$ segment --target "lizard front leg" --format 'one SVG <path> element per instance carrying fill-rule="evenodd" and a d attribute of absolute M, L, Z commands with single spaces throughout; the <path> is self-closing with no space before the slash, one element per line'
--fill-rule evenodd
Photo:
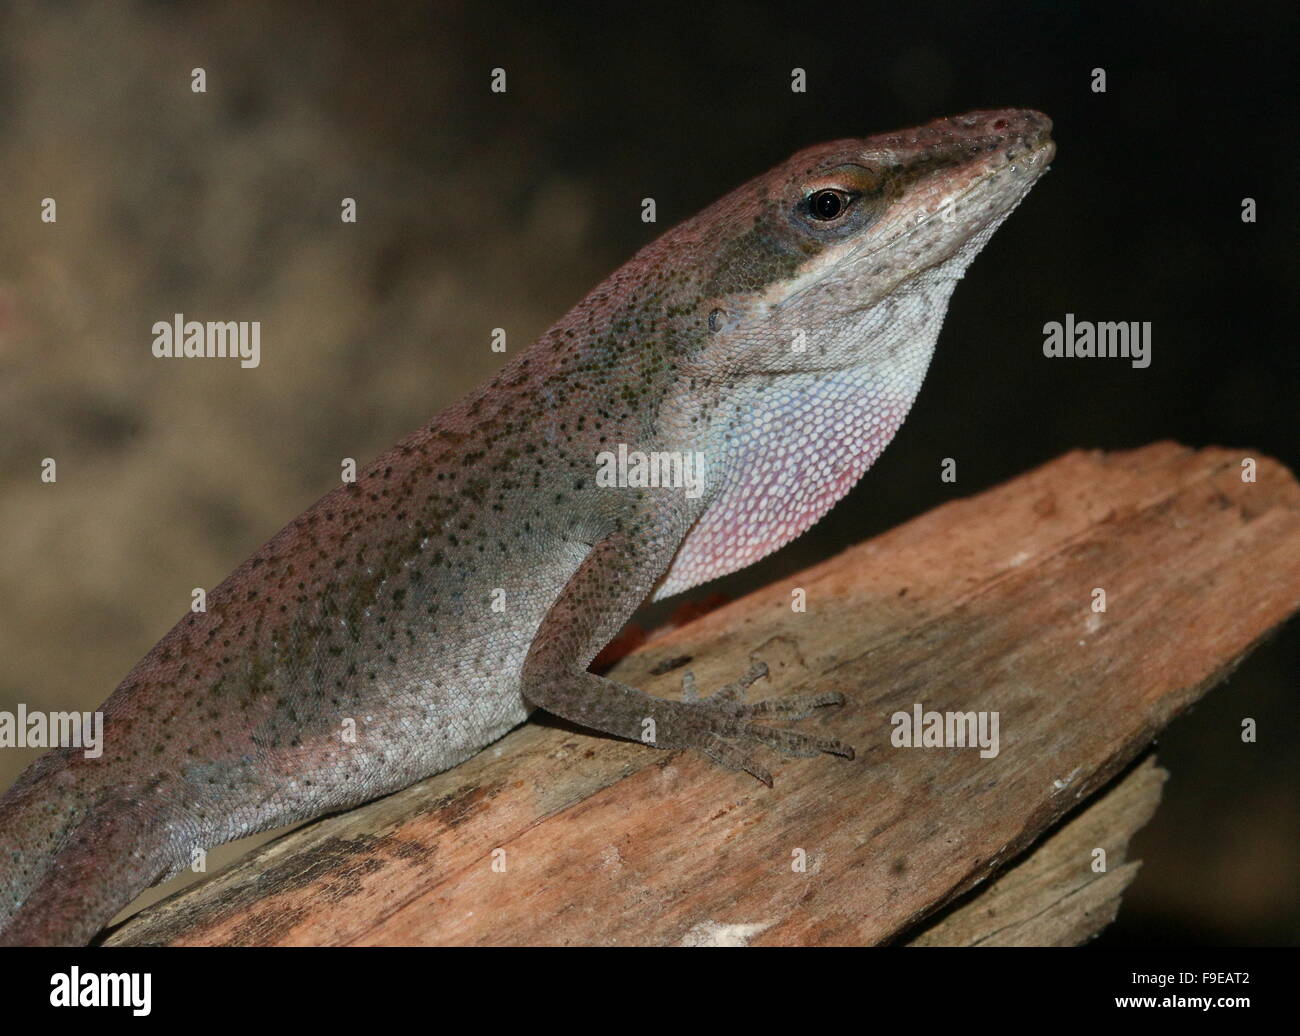
<path fill-rule="evenodd" d="M 756 664 L 739 680 L 706 697 L 698 697 L 688 676 L 685 699 L 678 701 L 654 697 L 635 688 L 585 671 L 592 658 L 620 629 L 666 566 L 672 551 L 657 557 L 654 548 L 638 547 L 626 536 L 618 533 L 597 543 L 571 578 L 537 630 L 522 670 L 522 692 L 531 703 L 585 727 L 666 749 L 696 748 L 725 768 L 746 771 L 770 787 L 773 778 L 754 758 L 753 748 L 762 744 L 791 756 L 811 756 L 825 752 L 853 759 L 853 748 L 837 740 L 759 725 L 757 718 L 800 719 L 822 706 L 842 704 L 843 695 L 831 694 L 745 703 L 741 699 L 742 690 L 767 673 L 764 664 Z"/>

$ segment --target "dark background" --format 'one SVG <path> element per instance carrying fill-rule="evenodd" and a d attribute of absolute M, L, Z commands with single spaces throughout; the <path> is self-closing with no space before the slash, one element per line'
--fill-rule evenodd
<path fill-rule="evenodd" d="M 489 329 L 504 326 L 519 349 L 655 234 L 811 142 L 874 133 L 984 106 L 1036 107 L 1054 117 L 1059 152 L 1053 168 L 975 263 L 955 295 L 926 386 L 897 440 L 849 498 L 794 545 L 716 588 L 734 596 L 942 503 L 1001 482 L 1073 448 L 1128 448 L 1161 439 L 1253 449 L 1300 470 L 1300 363 L 1291 322 L 1296 220 L 1295 17 L 1289 4 L 1086 4 L 576 5 L 271 3 L 8 4 L 0 15 L 0 503 L 0 708 L 92 708 L 186 609 L 190 587 L 210 586 L 337 481 L 339 457 L 371 458 L 493 370 Z M 1299 625 L 1293 621 L 1162 739 L 1158 758 L 1172 773 L 1160 811 L 1133 848 L 1144 865 L 1104 943 L 1297 943 L 1300 939 Z M 263 321 L 263 365 L 168 364 L 149 355 L 150 325 L 173 314 Z M 1041 325 L 1069 312 L 1083 319 L 1152 321 L 1153 364 L 1043 358 Z M 34 752 L 0 756 L 0 784 L 8 784 Z M 1259 720 L 1260 743 L 1243 747 L 1237 731 L 1242 715 Z M 341 197 L 358 198 L 359 224 L 338 222 Z M 58 458 L 59 484 L 40 485 L 38 463 Z M 938 481 L 939 460 L 958 458 L 958 485 Z M 639 221 L 645 196 L 658 199 L 659 227 Z M 488 92 L 494 66 L 508 69 L 509 93 Z M 57 198 L 58 224 L 38 221 L 44 196 Z M 789 91 L 793 67 L 807 69 L 808 93 Z M 189 91 L 194 66 L 206 68 L 208 93 Z M 1258 200 L 1259 222 L 1240 222 L 1245 196 Z M 1093 68 L 1107 70 L 1107 93 L 1090 91 Z"/>

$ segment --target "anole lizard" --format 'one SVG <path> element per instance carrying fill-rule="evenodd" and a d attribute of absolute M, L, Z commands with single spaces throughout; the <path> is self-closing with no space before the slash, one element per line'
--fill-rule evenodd
<path fill-rule="evenodd" d="M 500 372 L 299 516 L 209 594 L 206 612 L 187 615 L 138 663 L 104 705 L 104 753 L 98 758 L 59 748 L 35 761 L 0 801 L 0 943 L 84 943 L 143 889 L 188 865 L 194 850 L 364 802 L 458 764 L 541 708 L 592 729 L 670 749 L 692 748 L 771 784 L 754 747 L 800 756 L 854 753 L 842 742 L 765 724 L 840 702 L 839 694 L 745 704 L 740 693 L 763 672 L 760 665 L 711 696 L 665 700 L 587 672 L 587 665 L 647 597 L 673 594 L 751 563 L 803 532 L 857 481 L 896 432 L 922 383 L 953 287 L 982 246 L 1043 172 L 1054 153 L 1048 118 L 1036 112 L 1000 109 L 940 120 L 916 129 L 810 147 L 647 245 Z M 703 488 L 597 485 L 597 456 L 619 449 L 704 457 Z"/>

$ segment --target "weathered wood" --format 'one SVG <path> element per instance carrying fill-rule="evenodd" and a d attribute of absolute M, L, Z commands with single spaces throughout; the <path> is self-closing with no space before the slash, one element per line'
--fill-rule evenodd
<path fill-rule="evenodd" d="M 1155 813 L 1167 775 L 1149 756 L 1007 870 L 936 919 L 928 919 L 920 931 L 909 934 L 904 943 L 910 946 L 1074 946 L 1096 936 L 1115 919 L 1123 892 L 1137 874 L 1138 862 L 1126 860 L 1129 840 Z M 1097 849 L 1104 850 L 1103 870 L 1094 870 Z"/>
<path fill-rule="evenodd" d="M 732 678 L 756 655 L 769 662 L 773 677 L 750 691 L 768 696 L 841 689 L 851 704 L 799 724 L 857 745 L 857 760 L 770 758 L 777 786 L 770 791 L 743 774 L 719 771 L 692 753 L 661 753 L 542 721 L 527 724 L 460 767 L 361 809 L 315 823 L 261 848 L 204 883 L 146 910 L 109 935 L 111 944 L 398 944 L 639 943 L 872 944 L 915 936 L 920 922 L 997 873 L 1124 768 L 1174 716 L 1226 675 L 1250 648 L 1300 606 L 1300 487 L 1280 464 L 1258 457 L 1258 482 L 1241 481 L 1243 451 L 1191 450 L 1167 443 L 1119 454 L 1075 452 L 977 497 L 954 501 L 786 581 L 762 590 L 642 646 L 612 673 L 655 694 L 676 694 L 684 657 L 704 690 Z M 1095 929 L 1067 918 L 1070 909 L 1103 911 L 1129 874 L 1114 856 L 1105 883 L 1094 881 L 1081 848 L 1121 846 L 1150 802 L 1120 800 L 1086 836 L 1065 828 L 976 902 L 1008 919 L 995 930 L 956 909 L 936 922 L 930 937 L 956 941 L 1078 941 Z M 1000 717 L 1000 754 L 985 760 L 975 749 L 893 748 L 890 717 L 917 704 L 936 711 L 996 710 Z M 807 591 L 807 613 L 791 611 L 793 589 Z M 1092 611 L 1094 587 L 1106 590 L 1106 612 Z"/>

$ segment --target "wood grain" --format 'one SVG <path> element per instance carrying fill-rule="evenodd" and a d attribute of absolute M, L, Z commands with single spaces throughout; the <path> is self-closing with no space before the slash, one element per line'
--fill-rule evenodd
<path fill-rule="evenodd" d="M 683 669 L 693 669 L 703 692 L 738 675 L 757 655 L 773 673 L 750 691 L 765 696 L 839 690 L 850 702 L 799 725 L 857 745 L 857 760 L 769 758 L 777 785 L 770 791 L 743 774 L 718 771 L 693 753 L 662 753 L 546 721 L 528 723 L 461 766 L 366 807 L 316 822 L 259 849 L 209 880 L 145 910 L 108 935 L 109 944 L 808 944 L 1076 942 L 1094 933 L 1133 872 L 1122 845 L 1153 806 L 1153 768 L 1135 768 L 1082 829 L 1065 827 L 1028 856 L 1023 854 L 1132 762 L 1172 718 L 1225 677 L 1247 652 L 1300 606 L 1300 488 L 1285 467 L 1247 451 L 1187 448 L 1165 442 L 1125 453 L 1074 452 L 976 497 L 953 501 L 786 581 L 763 589 L 640 647 L 610 674 L 660 695 L 676 695 Z M 997 712 L 1001 751 L 991 759 L 970 748 L 894 748 L 890 717 L 919 703 L 927 710 Z M 1107 874 L 1092 873 L 1091 848 L 1111 847 Z M 1244 457 L 1258 460 L 1257 482 L 1242 481 Z M 806 591 L 807 612 L 791 611 L 795 589 Z M 989 889 L 937 914 L 1001 872 Z M 1091 610 L 1096 587 L 1106 591 L 1106 612 Z"/>
<path fill-rule="evenodd" d="M 1139 863 L 1127 860 L 1128 841 L 1155 813 L 1167 775 L 1150 755 L 1007 870 L 937 917 L 923 922 L 922 929 L 903 940 L 908 946 L 1074 946 L 1096 936 L 1116 917 L 1122 893 L 1137 875 Z"/>

